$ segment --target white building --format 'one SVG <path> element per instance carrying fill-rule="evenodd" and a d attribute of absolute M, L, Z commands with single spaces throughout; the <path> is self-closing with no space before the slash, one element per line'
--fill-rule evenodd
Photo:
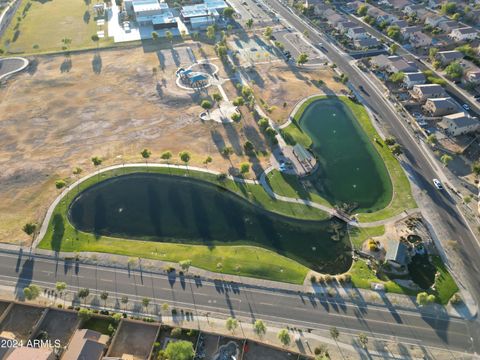
<path fill-rule="evenodd" d="M 404 79 L 403 81 L 404 85 L 407 89 L 411 89 L 414 85 L 418 85 L 425 84 L 426 80 L 425 75 L 421 72 L 406 72 L 408 73 L 404 73 Z"/>
<path fill-rule="evenodd" d="M 437 98 L 448 97 L 443 87 L 439 85 L 435 84 L 423 84 L 421 85 L 414 85 L 411 93 L 412 97 L 418 100 L 418 101 L 422 101 L 426 100 L 430 98 Z"/>
<path fill-rule="evenodd" d="M 167 3 L 161 2 L 157 0 L 125 0 L 124 5 L 128 14 L 134 17 L 137 22 L 140 26 L 152 26 L 154 30 L 157 30 L 169 28 L 177 28 L 177 22 L 170 9 Z"/>
<path fill-rule="evenodd" d="M 463 112 L 453 114 L 444 116 L 438 126 L 444 130 L 448 135 L 453 136 L 457 136 L 466 134 L 474 132 L 480 130 L 480 121 L 476 117 L 472 117 L 467 114 Z"/>
<path fill-rule="evenodd" d="M 346 36 L 353 40 L 359 39 L 363 39 L 369 37 L 369 36 L 366 31 L 363 27 L 355 27 L 353 28 L 349 28 L 346 34 Z"/>
<path fill-rule="evenodd" d="M 472 40 L 476 38 L 478 33 L 477 30 L 471 27 L 465 27 L 461 28 L 453 29 L 449 35 L 450 37 L 456 41 L 461 41 Z"/>

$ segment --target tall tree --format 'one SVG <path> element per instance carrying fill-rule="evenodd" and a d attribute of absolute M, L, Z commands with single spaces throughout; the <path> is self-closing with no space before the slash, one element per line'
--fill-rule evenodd
<path fill-rule="evenodd" d="M 77 294 L 79 298 L 84 299 L 84 303 L 86 304 L 87 297 L 89 296 L 90 292 L 88 288 L 81 288 L 83 289 L 79 289 Z"/>
<path fill-rule="evenodd" d="M 236 329 L 238 326 L 238 320 L 234 318 L 230 317 L 226 319 L 226 327 L 230 332 L 234 333 Z"/>
<path fill-rule="evenodd" d="M 258 319 L 254 322 L 254 324 L 253 326 L 255 334 L 257 334 L 257 336 L 261 337 L 266 334 L 266 330 L 267 330 L 265 323 L 262 320 Z"/>
<path fill-rule="evenodd" d="M 164 160 L 168 161 L 167 162 L 168 164 L 168 162 L 172 157 L 172 152 L 170 151 L 164 151 L 161 155 L 161 159 Z"/>
<path fill-rule="evenodd" d="M 288 330 L 289 329 L 283 328 L 285 329 L 280 330 L 278 334 L 277 333 L 277 337 L 284 346 L 288 346 L 290 344 L 291 340 Z"/>
<path fill-rule="evenodd" d="M 97 51 L 99 46 L 99 41 L 100 39 L 98 35 L 96 34 L 95 34 L 91 36 L 91 40 L 96 43 L 97 47 Z"/>
<path fill-rule="evenodd" d="M 182 162 L 184 162 L 188 167 L 188 164 L 191 158 L 191 154 L 187 151 L 183 151 L 179 153 L 179 156 Z"/>
<path fill-rule="evenodd" d="M 147 164 L 148 159 L 151 155 L 151 151 L 146 148 L 142 150 L 140 154 L 141 154 L 141 155 Z"/>
<path fill-rule="evenodd" d="M 251 29 L 253 25 L 253 21 L 254 22 L 252 18 L 251 18 L 246 21 L 246 25 L 248 29 Z"/>
<path fill-rule="evenodd" d="M 109 296 L 109 293 L 107 291 L 103 291 L 100 295 L 100 298 L 104 301 L 104 305 L 106 308 L 106 303 Z"/>

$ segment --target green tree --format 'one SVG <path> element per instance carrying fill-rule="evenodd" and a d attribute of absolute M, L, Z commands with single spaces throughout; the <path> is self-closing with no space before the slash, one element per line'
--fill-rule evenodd
<path fill-rule="evenodd" d="M 234 318 L 230 317 L 226 319 L 226 327 L 230 332 L 234 333 L 236 329 L 238 326 L 238 320 Z"/>
<path fill-rule="evenodd" d="M 200 105 L 203 109 L 208 110 L 212 108 L 212 103 L 208 100 L 202 100 Z"/>
<path fill-rule="evenodd" d="M 480 176 L 480 161 L 476 161 L 478 162 L 475 162 L 471 165 L 471 169 L 474 175 L 475 174 L 477 177 Z"/>
<path fill-rule="evenodd" d="M 309 59 L 308 54 L 304 53 L 300 53 L 296 61 L 298 65 L 302 65 L 308 62 Z"/>
<path fill-rule="evenodd" d="M 436 144 L 437 140 L 436 136 L 433 134 L 431 134 L 427 136 L 426 140 L 429 145 L 434 146 L 432 145 Z"/>
<path fill-rule="evenodd" d="M 390 81 L 394 83 L 400 83 L 404 81 L 405 76 L 404 72 L 395 72 L 397 73 L 393 73 L 389 78 Z"/>
<path fill-rule="evenodd" d="M 451 156 L 448 154 L 443 154 L 440 159 L 444 166 L 447 167 L 449 163 L 453 160 L 452 156 Z"/>
<path fill-rule="evenodd" d="M 245 101 L 243 97 L 239 96 L 240 97 L 236 97 L 233 101 L 234 102 L 232 102 L 234 106 L 243 106 L 245 103 Z"/>
<path fill-rule="evenodd" d="M 261 320 L 260 321 L 259 319 L 254 322 L 253 327 L 254 331 L 257 336 L 261 337 L 266 334 L 266 330 L 267 330 L 265 323 Z"/>
<path fill-rule="evenodd" d="M 254 22 L 252 18 L 251 18 L 246 21 L 246 25 L 248 29 L 251 29 L 253 25 L 253 21 Z"/>
<path fill-rule="evenodd" d="M 421 307 L 422 307 L 434 302 L 435 300 L 435 296 L 433 295 L 429 295 L 429 294 L 425 292 L 421 292 L 419 293 L 418 293 L 416 298 L 417 304 Z"/>
<path fill-rule="evenodd" d="M 56 282 L 56 285 L 55 286 L 57 291 L 61 293 L 62 292 L 66 289 L 67 285 L 65 282 Z"/>
<path fill-rule="evenodd" d="M 142 300 L 142 305 L 145 309 L 146 310 L 147 310 L 150 303 L 150 299 L 146 297 L 145 296 Z"/>
<path fill-rule="evenodd" d="M 91 40 L 96 43 L 97 47 L 98 50 L 99 42 L 100 38 L 99 37 L 97 34 L 95 34 L 91 36 Z"/>
<path fill-rule="evenodd" d="M 182 162 L 184 162 L 187 166 L 191 158 L 191 154 L 187 151 L 183 151 L 179 153 L 179 156 Z"/>
<path fill-rule="evenodd" d="M 106 304 L 109 294 L 107 291 L 104 291 L 100 294 L 100 298 L 104 301 L 104 305 L 106 308 Z"/>
<path fill-rule="evenodd" d="M 33 284 L 30 284 L 30 285 L 24 288 L 23 291 L 24 297 L 28 300 L 35 300 L 40 294 L 40 288 L 37 286 Z"/>
<path fill-rule="evenodd" d="M 191 266 L 192 261 L 189 259 L 185 260 L 183 260 L 179 262 L 179 264 L 182 269 L 182 270 L 187 271 L 188 271 L 190 266 Z"/>
<path fill-rule="evenodd" d="M 254 154 L 255 150 L 253 143 L 247 140 L 244 144 L 244 150 L 246 154 Z"/>
<path fill-rule="evenodd" d="M 222 45 L 219 45 L 215 47 L 218 56 L 223 59 L 226 58 L 226 57 L 228 53 L 228 48 L 226 46 Z"/>
<path fill-rule="evenodd" d="M 368 9 L 367 5 L 360 5 L 357 9 L 357 15 L 361 17 L 366 16 Z"/>
<path fill-rule="evenodd" d="M 264 131 L 269 127 L 269 123 L 268 119 L 264 118 L 262 118 L 258 121 L 257 125 L 258 123 L 259 128 L 263 131 Z"/>
<path fill-rule="evenodd" d="M 57 189 L 61 189 L 65 187 L 66 185 L 66 181 L 62 179 L 60 179 L 55 181 L 55 185 Z"/>
<path fill-rule="evenodd" d="M 446 2 L 442 4 L 440 10 L 441 13 L 447 15 L 451 15 L 455 13 L 457 7 L 455 2 Z"/>
<path fill-rule="evenodd" d="M 92 315 L 92 313 L 90 309 L 85 308 L 81 308 L 78 312 L 78 315 L 81 321 L 84 323 L 90 319 Z"/>
<path fill-rule="evenodd" d="M 462 52 L 465 56 L 472 57 L 472 58 L 476 56 L 476 52 L 472 47 L 470 44 L 466 44 L 456 48 L 456 50 Z"/>
<path fill-rule="evenodd" d="M 336 327 L 332 327 L 331 329 L 330 327 L 330 335 L 336 342 L 340 334 L 338 329 Z"/>
<path fill-rule="evenodd" d="M 188 341 L 178 340 L 180 341 L 170 341 L 167 346 L 165 350 L 166 359 L 171 360 L 192 360 L 194 357 L 194 353 L 193 344 Z"/>
<path fill-rule="evenodd" d="M 151 155 L 151 151 L 145 148 L 145 149 L 142 150 L 140 154 L 141 154 L 141 155 L 145 160 L 146 164 L 148 159 Z"/>
<path fill-rule="evenodd" d="M 167 30 L 165 33 L 165 35 L 167 39 L 170 43 L 173 43 L 173 33 L 171 31 Z"/>
<path fill-rule="evenodd" d="M 78 290 L 77 295 L 80 299 L 84 299 L 84 303 L 86 304 L 86 300 L 90 293 L 88 288 L 83 288 Z"/>
<path fill-rule="evenodd" d="M 400 145 L 398 143 L 396 144 L 395 144 L 390 148 L 393 155 L 398 156 L 402 154 L 403 152 L 403 151 Z"/>
<path fill-rule="evenodd" d="M 212 97 L 214 101 L 218 103 L 219 102 L 223 99 L 222 95 L 220 93 L 216 92 L 217 93 L 212 94 Z"/>
<path fill-rule="evenodd" d="M 245 174 L 249 172 L 250 170 L 250 164 L 248 162 L 244 162 L 240 164 L 240 170 L 241 174 Z"/>
<path fill-rule="evenodd" d="M 167 312 L 169 308 L 169 304 L 167 303 L 163 303 L 161 307 L 161 310 L 165 312 Z"/>
<path fill-rule="evenodd" d="M 429 58 L 432 63 L 435 60 L 439 50 L 437 47 L 431 47 L 429 50 Z"/>
<path fill-rule="evenodd" d="M 157 32 L 153 31 L 151 34 L 152 39 L 153 41 L 157 41 L 159 38 L 159 36 Z"/>
<path fill-rule="evenodd" d="M 227 18 L 232 18 L 235 12 L 235 10 L 231 7 L 226 7 L 223 11 L 223 16 Z"/>
<path fill-rule="evenodd" d="M 124 304 L 124 309 L 126 310 L 128 302 L 129 302 L 129 300 L 128 296 L 122 296 L 121 301 L 122 304 Z"/>
<path fill-rule="evenodd" d="M 400 36 L 400 27 L 397 25 L 393 25 L 395 26 L 389 26 L 387 29 L 387 36 L 395 40 L 399 40 Z"/>
<path fill-rule="evenodd" d="M 264 34 L 264 37 L 268 40 L 270 40 L 273 33 L 273 29 L 271 27 L 267 27 L 264 31 L 263 36 Z"/>
<path fill-rule="evenodd" d="M 389 47 L 389 51 L 391 55 L 392 55 L 396 54 L 399 48 L 399 46 L 395 43 L 394 43 Z"/>
<path fill-rule="evenodd" d="M 75 175 L 79 175 L 83 172 L 82 168 L 79 167 L 75 167 L 72 172 Z"/>
<path fill-rule="evenodd" d="M 92 157 L 91 160 L 94 166 L 96 167 L 101 165 L 103 160 L 100 158 L 96 156 L 94 157 Z"/>
<path fill-rule="evenodd" d="M 234 151 L 233 147 L 229 146 L 225 146 L 222 150 L 221 152 L 223 156 L 228 157 L 230 157 L 234 152 Z"/>
<path fill-rule="evenodd" d="M 288 330 L 289 329 L 283 328 L 285 329 L 280 330 L 278 334 L 277 333 L 277 337 L 281 343 L 285 346 L 287 346 L 290 344 L 291 340 Z"/>
<path fill-rule="evenodd" d="M 170 151 L 164 151 L 161 155 L 161 159 L 163 160 L 167 160 L 167 163 L 172 157 L 172 152 Z"/>
<path fill-rule="evenodd" d="M 29 222 L 25 224 L 22 229 L 27 235 L 32 236 L 33 236 L 37 229 L 37 224 L 33 222 Z"/>
<path fill-rule="evenodd" d="M 216 35 L 216 31 L 215 26 L 211 25 L 207 27 L 207 29 L 206 33 L 207 37 L 211 40 L 215 39 Z"/>
<path fill-rule="evenodd" d="M 236 122 L 240 120 L 241 118 L 241 114 L 237 112 L 236 112 L 231 115 L 231 119 Z"/>
<path fill-rule="evenodd" d="M 445 69 L 445 71 L 448 77 L 452 79 L 458 79 L 462 77 L 463 73 L 463 68 L 460 63 L 459 61 L 454 61 L 448 65 Z"/>
<path fill-rule="evenodd" d="M 364 350 L 367 346 L 368 342 L 368 338 L 366 334 L 365 333 L 361 333 L 358 335 L 358 339 L 363 349 L 364 347 Z"/>
<path fill-rule="evenodd" d="M 207 165 L 213 161 L 212 157 L 211 156 L 207 156 L 203 162 L 206 166 Z"/>

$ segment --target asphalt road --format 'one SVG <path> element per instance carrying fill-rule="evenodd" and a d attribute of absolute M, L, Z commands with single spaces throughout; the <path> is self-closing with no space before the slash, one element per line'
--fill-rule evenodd
<path fill-rule="evenodd" d="M 450 238 L 458 241 L 465 268 L 469 270 L 471 276 L 469 278 L 470 288 L 477 302 L 480 303 L 480 283 L 478 259 L 480 259 L 480 249 L 475 239 L 457 209 L 454 200 L 447 192 L 436 190 L 432 183 L 432 179 L 438 176 L 420 147 L 403 126 L 398 116 L 388 105 L 384 95 L 380 93 L 376 87 L 371 85 L 356 68 L 351 65 L 352 58 L 344 53 L 340 53 L 322 35 L 308 27 L 294 14 L 278 1 L 265 0 L 270 6 L 300 32 L 308 31 L 310 40 L 315 44 L 321 43 L 328 50 L 326 54 L 335 65 L 349 77 L 350 82 L 369 106 L 377 115 L 381 123 L 397 140 L 403 148 L 410 172 L 414 174 L 414 180 L 418 183 L 420 188 L 424 189 L 431 200 L 432 206 L 441 218 Z M 360 84 L 365 91 L 359 89 Z"/>
<path fill-rule="evenodd" d="M 250 321 L 257 319 L 313 329 L 328 329 L 335 325 L 341 332 L 357 334 L 361 331 L 376 334 L 381 338 L 393 338 L 405 344 L 418 344 L 452 350 L 471 352 L 475 350 L 471 336 L 473 323 L 457 318 L 449 318 L 445 315 L 422 314 L 416 311 L 395 310 L 391 304 L 379 306 L 356 305 L 352 303 L 310 294 L 290 293 L 273 289 L 245 287 L 240 285 L 216 281 L 199 280 L 137 270 L 132 270 L 83 264 L 70 260 L 56 260 L 52 258 L 0 252 L 0 284 L 14 286 L 18 295 L 22 293 L 24 287 L 33 282 L 43 287 L 54 288 L 57 281 L 63 281 L 68 284 L 67 291 L 76 292 L 80 288 L 89 288 L 92 295 L 107 290 L 110 299 L 128 296 L 131 304 L 135 301 L 140 304 L 142 298 L 147 297 L 151 299 L 151 304 L 168 303 L 181 309 L 192 311 L 194 315 L 217 314 L 224 316 L 235 316 Z"/>

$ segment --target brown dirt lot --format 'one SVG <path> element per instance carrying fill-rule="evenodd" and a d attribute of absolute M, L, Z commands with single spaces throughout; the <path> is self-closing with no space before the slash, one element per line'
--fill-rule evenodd
<path fill-rule="evenodd" d="M 346 86 L 341 83 L 334 80 L 334 71 L 328 67 L 315 68 L 287 66 L 283 63 L 270 63 L 256 66 L 255 71 L 249 73 L 255 84 L 254 87 L 258 103 L 262 98 L 269 107 L 273 106 L 276 108 L 268 115 L 274 120 L 281 124 L 285 122 L 293 109 L 297 102 L 311 95 L 322 94 L 333 94 L 338 93 L 342 90 L 347 90 Z M 323 81 L 324 85 L 318 85 L 319 80 Z"/>
<path fill-rule="evenodd" d="M 126 321 L 122 321 L 109 351 L 108 356 L 121 358 L 123 356 L 127 354 L 131 355 L 133 359 L 147 359 L 150 354 L 151 347 L 156 339 L 159 327 L 156 325 Z"/>
<path fill-rule="evenodd" d="M 43 313 L 46 309 L 38 307 L 23 305 L 19 304 L 15 304 L 11 309 L 0 325 L 0 333 L 5 331 L 13 334 L 17 340 L 27 341 L 31 336 L 32 330 L 37 322 L 41 317 Z"/>
<path fill-rule="evenodd" d="M 27 221 L 41 222 L 48 207 L 60 191 L 55 189 L 55 180 L 62 179 L 73 181 L 72 169 L 77 166 L 83 169 L 83 175 L 94 170 L 90 160 L 94 155 L 103 158 L 103 165 L 143 161 L 139 152 L 145 147 L 153 152 L 149 162 L 159 162 L 162 151 L 171 150 L 178 162 L 178 151 L 187 150 L 192 153 L 191 165 L 200 166 L 208 154 L 214 159 L 209 168 L 227 172 L 247 160 L 253 163 L 251 176 L 258 174 L 267 166 L 269 147 L 248 108 L 242 107 L 242 121 L 232 124 L 202 123 L 198 117 L 201 111 L 200 101 L 218 91 L 215 86 L 200 94 L 187 92 L 175 86 L 175 71 L 179 65 L 189 65 L 190 58 L 184 46 L 190 46 L 195 57 L 212 55 L 211 45 L 190 43 L 170 49 L 152 50 L 152 46 L 84 52 L 72 55 L 69 59 L 61 55 L 38 56 L 28 70 L 12 78 L 0 90 L 0 242 L 27 244 L 32 240 L 20 230 Z M 264 99 L 268 104 L 278 106 L 271 115 L 275 120 L 283 122 L 296 102 L 306 96 L 325 91 L 338 91 L 343 86 L 331 80 L 332 70 L 303 70 L 293 72 L 281 62 L 256 66 L 257 76 L 254 87 L 258 97 Z M 248 159 L 242 151 L 245 140 L 251 140 L 259 151 L 258 157 Z M 228 79 L 223 86 L 230 100 L 237 96 L 237 89 Z M 236 153 L 229 159 L 222 157 L 220 151 L 226 146 L 232 146 Z M 220 67 L 219 76 L 225 79 L 229 77 L 218 60 L 211 60 Z M 322 78 L 327 85 L 319 88 L 311 82 Z M 152 71 L 153 67 L 161 68 L 157 76 L 158 86 Z M 283 101 L 288 103 L 283 109 Z"/>
<path fill-rule="evenodd" d="M 68 343 L 75 330 L 76 330 L 79 324 L 79 320 L 76 312 L 70 311 L 64 311 L 52 309 L 49 309 L 47 314 L 40 325 L 37 332 L 34 336 L 38 336 L 41 331 L 46 331 L 50 339 L 54 340 L 59 339 L 62 347 L 68 345 Z"/>

